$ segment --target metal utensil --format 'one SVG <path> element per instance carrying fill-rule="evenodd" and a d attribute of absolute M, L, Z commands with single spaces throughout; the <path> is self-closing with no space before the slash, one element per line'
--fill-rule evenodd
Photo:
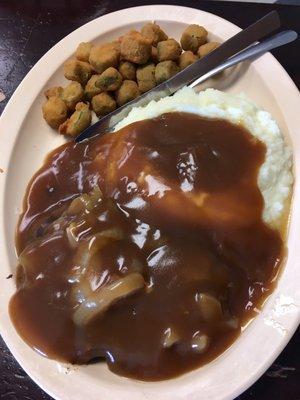
<path fill-rule="evenodd" d="M 250 60 L 256 58 L 269 51 L 275 48 L 279 47 L 283 45 L 291 42 L 297 39 L 298 35 L 295 31 L 288 30 L 279 33 L 267 39 L 244 50 L 236 55 L 231 57 L 207 73 L 201 76 L 189 85 L 188 86 L 192 88 L 203 82 L 209 78 L 221 72 L 226 69 L 246 60 Z"/>
<path fill-rule="evenodd" d="M 157 100 L 170 95 L 191 82 L 208 73 L 232 56 L 248 47 L 276 29 L 280 27 L 280 20 L 277 12 L 273 11 L 232 37 L 204 58 L 197 61 L 165 82 L 159 85 L 135 99 L 102 118 L 97 122 L 82 132 L 74 141 L 78 142 L 98 134 L 108 132 L 120 121 L 126 117 L 132 108 L 146 105 L 153 100 Z"/>

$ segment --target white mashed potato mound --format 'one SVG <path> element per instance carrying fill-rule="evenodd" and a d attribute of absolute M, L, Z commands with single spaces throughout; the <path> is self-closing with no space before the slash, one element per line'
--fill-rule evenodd
<path fill-rule="evenodd" d="M 127 117 L 116 126 L 115 131 L 133 122 L 156 117 L 167 112 L 190 112 L 204 117 L 219 118 L 225 119 L 236 124 L 241 124 L 246 128 L 257 138 L 266 144 L 267 151 L 265 160 L 259 171 L 258 184 L 263 196 L 265 202 L 263 217 L 265 222 L 275 226 L 283 214 L 285 209 L 286 201 L 288 198 L 293 184 L 292 165 L 292 152 L 289 146 L 285 142 L 277 124 L 269 113 L 259 108 L 251 101 L 243 95 L 232 95 L 213 89 L 208 89 L 198 94 L 191 88 L 185 87 L 172 96 L 164 98 L 156 102 L 154 100 L 144 107 L 133 108 Z"/>

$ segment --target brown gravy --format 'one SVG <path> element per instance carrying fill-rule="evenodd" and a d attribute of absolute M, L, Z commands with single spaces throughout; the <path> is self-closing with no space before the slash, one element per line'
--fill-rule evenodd
<path fill-rule="evenodd" d="M 69 143 L 53 151 L 29 184 L 17 233 L 17 248 L 21 263 L 17 283 L 18 289 L 10 303 L 10 313 L 17 330 L 27 343 L 48 357 L 75 363 L 85 363 L 97 357 L 104 357 L 110 369 L 118 374 L 143 380 L 159 380 L 173 377 L 207 363 L 225 350 L 240 333 L 242 326 L 250 319 L 272 289 L 282 259 L 283 243 L 280 234 L 266 225 L 262 219 L 264 202 L 257 184 L 258 171 L 265 158 L 265 145 L 255 139 L 243 128 L 222 120 L 213 120 L 186 113 L 169 113 L 156 118 L 135 123 L 114 134 L 107 134 L 79 144 Z M 98 303 L 105 311 L 88 318 L 96 302 L 90 297 L 97 293 L 114 293 L 124 286 L 121 281 L 130 275 L 137 286 L 136 290 L 122 296 L 105 308 L 102 298 Z M 71 243 L 65 229 L 72 223 L 76 228 L 75 242 Z M 95 193 L 83 196 L 80 205 L 72 200 L 84 193 Z M 110 238 L 99 238 L 99 232 L 109 232 Z M 89 249 L 93 254 L 87 263 L 85 250 Z M 92 191 L 98 185 L 102 193 Z"/>

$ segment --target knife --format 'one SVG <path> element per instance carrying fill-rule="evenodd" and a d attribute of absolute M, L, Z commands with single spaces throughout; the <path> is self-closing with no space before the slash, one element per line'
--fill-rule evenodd
<path fill-rule="evenodd" d="M 272 11 L 248 27 L 232 37 L 202 59 L 197 61 L 158 86 L 120 107 L 116 110 L 105 116 L 82 132 L 75 140 L 77 142 L 87 139 L 98 134 L 102 134 L 111 131 L 115 125 L 127 116 L 133 107 L 139 107 L 144 106 L 153 100 L 156 101 L 164 97 L 171 95 L 186 85 L 207 73 L 224 61 L 280 27 L 280 20 L 277 11 Z"/>

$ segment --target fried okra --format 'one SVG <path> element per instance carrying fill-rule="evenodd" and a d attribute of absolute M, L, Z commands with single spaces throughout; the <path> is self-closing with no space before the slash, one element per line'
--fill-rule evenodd
<path fill-rule="evenodd" d="M 159 62 L 158 59 L 158 52 L 156 47 L 152 46 L 151 49 L 151 54 L 150 58 L 153 62 L 157 64 Z"/>
<path fill-rule="evenodd" d="M 205 56 L 214 50 L 221 45 L 217 42 L 209 42 L 199 47 L 197 54 L 201 58 Z"/>
<path fill-rule="evenodd" d="M 136 72 L 138 87 L 141 93 L 143 93 L 149 90 L 150 90 L 156 86 L 155 73 L 155 64 L 153 63 L 148 63 L 148 64 L 141 66 L 137 68 L 137 74 Z"/>
<path fill-rule="evenodd" d="M 162 41 L 158 43 L 157 48 L 158 55 L 158 59 L 160 62 L 169 60 L 173 61 L 177 60 L 181 53 L 181 47 L 179 43 L 176 40 L 172 39 L 167 39 L 169 40 Z"/>
<path fill-rule="evenodd" d="M 119 71 L 122 76 L 123 79 L 130 80 L 135 80 L 136 78 L 136 66 L 132 63 L 128 61 L 121 61 L 119 68 Z"/>
<path fill-rule="evenodd" d="M 64 75 L 67 79 L 81 83 L 83 85 L 87 84 L 86 83 L 90 78 L 92 74 L 92 68 L 90 64 L 88 63 L 74 59 L 67 61 L 64 65 Z"/>
<path fill-rule="evenodd" d="M 165 81 L 170 78 L 174 75 L 179 71 L 179 68 L 175 62 L 173 61 L 167 60 L 169 61 L 164 61 L 157 64 L 155 70 L 155 77 L 157 84 L 159 84 Z"/>
<path fill-rule="evenodd" d="M 67 106 L 68 110 L 74 110 L 77 103 L 81 101 L 82 100 L 84 95 L 84 91 L 83 88 L 79 82 L 77 82 L 73 81 L 63 89 L 61 96 L 62 100 L 64 101 Z"/>
<path fill-rule="evenodd" d="M 198 60 L 198 58 L 193 52 L 189 51 L 184 51 L 179 57 L 178 61 L 178 65 L 180 69 L 181 70 L 185 69 L 185 68 L 193 63 Z"/>
<path fill-rule="evenodd" d="M 110 67 L 117 67 L 119 62 L 120 57 L 120 53 L 117 47 L 116 43 L 109 43 L 104 45 L 92 47 L 90 52 L 89 61 L 94 70 L 100 74 Z"/>
<path fill-rule="evenodd" d="M 84 93 L 84 92 L 83 88 L 79 82 L 73 81 L 71 83 L 64 88 L 62 87 L 56 87 L 50 88 L 45 91 L 45 95 L 48 100 L 51 97 L 57 97 L 64 101 L 69 111 L 70 110 L 74 110 L 76 103 L 82 100 Z"/>
<path fill-rule="evenodd" d="M 77 47 L 75 55 L 78 60 L 88 62 L 89 60 L 90 52 L 92 47 L 92 43 L 88 42 L 81 42 Z"/>
<path fill-rule="evenodd" d="M 208 33 L 204 27 L 194 24 L 192 24 L 187 27 L 184 31 L 181 37 L 181 45 L 184 51 L 185 50 L 189 50 L 193 52 L 194 53 L 196 53 L 199 47 L 207 42 L 207 35 Z"/>
<path fill-rule="evenodd" d="M 119 40 L 115 40 L 106 44 L 105 43 L 106 48 L 110 48 L 117 52 L 118 52 L 119 56 L 120 56 L 121 41 L 118 39 Z"/>
<path fill-rule="evenodd" d="M 118 106 L 121 106 L 126 103 L 134 99 L 140 95 L 140 92 L 137 83 L 131 80 L 125 80 L 122 83 L 120 87 L 116 92 L 115 96 Z"/>
<path fill-rule="evenodd" d="M 156 46 L 159 42 L 167 40 L 168 38 L 167 34 L 160 28 L 160 26 L 155 23 L 148 23 L 142 27 L 141 31 L 142 35 L 148 39 L 151 45 Z"/>
<path fill-rule="evenodd" d="M 67 61 L 64 65 L 64 76 L 72 82 L 64 88 L 59 86 L 51 88 L 45 91 L 45 95 L 48 100 L 43 106 L 43 115 L 48 124 L 62 133 L 73 136 L 77 135 L 91 123 L 91 112 L 88 105 L 81 102 L 86 100 L 90 102 L 91 107 L 99 117 L 103 116 L 155 87 L 215 49 L 220 44 L 215 42 L 207 43 L 207 32 L 205 28 L 195 24 L 187 26 L 181 37 L 181 45 L 174 39 L 170 39 L 157 23 L 149 22 L 142 27 L 140 32 L 132 30 L 112 42 L 94 46 L 91 42 L 82 42 L 78 44 L 76 51 L 75 58 Z M 74 112 L 69 119 L 70 112 Z"/>
<path fill-rule="evenodd" d="M 100 77 L 100 74 L 94 74 L 96 75 L 92 75 L 85 87 L 84 92 L 85 97 L 87 100 L 91 100 L 93 96 L 94 96 L 102 92 L 102 89 L 96 86 L 96 83 Z"/>
<path fill-rule="evenodd" d="M 63 100 L 58 97 L 54 96 L 50 96 L 48 100 L 46 101 L 42 107 L 42 111 L 43 117 L 46 121 L 53 129 L 57 129 L 67 118 L 67 107 Z"/>
<path fill-rule="evenodd" d="M 89 105 L 82 102 L 76 104 L 75 110 L 72 116 L 59 126 L 59 132 L 66 135 L 73 136 L 73 137 L 78 135 L 91 124 L 91 112 L 89 108 Z"/>
<path fill-rule="evenodd" d="M 138 64 L 142 64 L 146 63 L 149 59 L 151 54 L 151 45 L 147 38 L 146 38 L 140 33 L 136 31 L 132 31 L 123 36 L 121 43 L 121 56 L 123 60 L 129 61 Z"/>
<path fill-rule="evenodd" d="M 122 81 L 123 80 L 121 75 L 118 70 L 112 67 L 110 67 L 104 71 L 99 77 L 95 84 L 99 88 L 103 91 L 114 91 L 118 89 L 121 85 Z"/>
<path fill-rule="evenodd" d="M 61 98 L 63 92 L 63 88 L 59 86 L 57 87 L 53 87 L 46 90 L 45 93 L 44 92 L 46 98 L 48 99 L 53 96 Z"/>
<path fill-rule="evenodd" d="M 103 92 L 93 97 L 92 102 L 92 108 L 98 117 L 101 117 L 115 110 L 116 108 L 116 102 L 113 97 L 109 94 L 105 92 Z"/>

